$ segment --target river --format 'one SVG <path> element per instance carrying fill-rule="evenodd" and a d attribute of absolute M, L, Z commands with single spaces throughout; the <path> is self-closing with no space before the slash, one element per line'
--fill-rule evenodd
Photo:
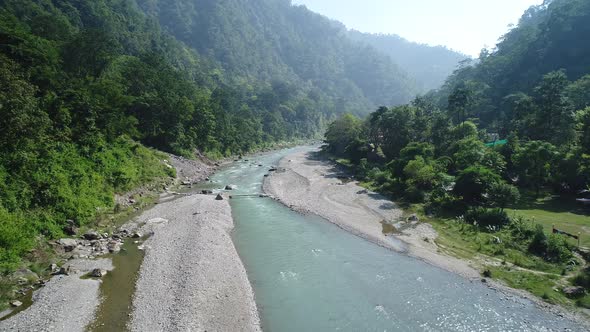
<path fill-rule="evenodd" d="M 318 217 L 299 214 L 269 198 L 235 197 L 230 201 L 236 226 L 232 237 L 245 266 L 254 289 L 264 331 L 514 331 L 583 330 L 572 322 L 539 309 L 530 301 L 498 292 L 479 282 L 473 282 L 420 261 L 373 244 L 353 235 Z M 238 187 L 231 194 L 260 194 L 262 182 L 269 166 L 277 164 L 280 159 L 296 150 L 290 149 L 254 157 L 249 161 L 236 162 L 213 176 L 212 180 L 219 184 L 234 184 Z"/>

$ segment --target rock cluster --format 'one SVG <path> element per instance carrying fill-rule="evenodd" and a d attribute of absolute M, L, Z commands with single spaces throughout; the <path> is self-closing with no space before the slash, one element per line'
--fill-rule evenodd
<path fill-rule="evenodd" d="M 140 235 L 123 230 L 111 235 L 107 233 L 102 234 L 94 230 L 90 230 L 82 235 L 80 239 L 70 238 L 59 239 L 56 244 L 61 250 L 61 252 L 69 254 L 69 259 L 78 258 L 88 258 L 90 259 L 111 253 L 116 253 L 120 252 L 125 238 L 131 237 L 140 238 Z"/>

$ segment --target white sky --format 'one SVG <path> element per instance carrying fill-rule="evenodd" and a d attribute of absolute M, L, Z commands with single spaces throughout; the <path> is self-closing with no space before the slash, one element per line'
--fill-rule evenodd
<path fill-rule="evenodd" d="M 304 4 L 310 9 L 326 16 L 340 21 L 350 28 L 364 32 L 397 34 L 412 41 L 433 45 L 444 45 L 455 50 L 477 57 L 483 47 L 493 47 L 500 36 L 507 32 L 509 24 L 516 24 L 526 9 L 533 5 L 540 5 L 544 0 L 361 0 L 292 0 L 293 4 Z"/>

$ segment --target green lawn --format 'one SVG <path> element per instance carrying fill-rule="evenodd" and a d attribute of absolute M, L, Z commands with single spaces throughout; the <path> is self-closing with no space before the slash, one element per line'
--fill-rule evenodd
<path fill-rule="evenodd" d="M 515 214 L 535 221 L 543 225 L 547 232 L 551 232 L 553 224 L 558 229 L 574 234 L 580 233 L 581 237 L 580 244 L 584 247 L 590 247 L 590 207 L 578 204 L 573 197 L 546 196 L 538 199 L 528 195 L 523 197 L 522 201 L 518 204 L 506 210 L 511 217 Z M 571 239 L 571 244 L 577 244 L 577 240 Z"/>

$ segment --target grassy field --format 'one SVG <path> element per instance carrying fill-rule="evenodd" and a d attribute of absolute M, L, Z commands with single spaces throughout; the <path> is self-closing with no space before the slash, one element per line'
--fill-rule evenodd
<path fill-rule="evenodd" d="M 547 232 L 551 232 L 553 224 L 558 229 L 572 234 L 576 234 L 580 233 L 581 237 L 580 241 L 580 245 L 590 249 L 590 206 L 584 206 L 576 202 L 574 197 L 563 197 L 548 195 L 542 198 L 536 198 L 531 195 L 524 195 L 520 203 L 506 210 L 510 216 L 519 215 L 541 224 Z M 572 244 L 577 245 L 577 241 L 573 239 L 569 239 Z"/>
<path fill-rule="evenodd" d="M 560 290 L 564 287 L 570 285 L 569 280 L 575 275 L 581 271 L 582 267 L 548 263 L 541 258 L 528 253 L 525 247 L 521 247 L 512 240 L 508 231 L 503 231 L 492 233 L 478 231 L 475 227 L 449 219 L 428 219 L 439 235 L 436 242 L 442 252 L 471 262 L 473 266 L 481 271 L 489 270 L 492 278 L 500 280 L 511 287 L 526 290 L 550 303 L 571 306 L 575 306 L 575 300 L 568 299 Z M 590 300 L 590 296 L 586 295 L 583 300 Z"/>
<path fill-rule="evenodd" d="M 468 260 L 482 272 L 487 269 L 491 274 L 492 278 L 501 280 L 511 287 L 526 290 L 550 303 L 571 306 L 575 305 L 589 307 L 590 301 L 590 294 L 578 300 L 569 299 L 561 292 L 562 288 L 570 285 L 570 280 L 583 269 L 580 265 L 572 266 L 568 264 L 556 264 L 547 262 L 541 258 L 529 253 L 524 245 L 513 238 L 509 230 L 503 230 L 493 233 L 484 232 L 473 226 L 451 218 L 434 218 L 425 220 L 431 223 L 439 235 L 436 242 L 443 252 L 453 256 Z M 551 232 L 552 226 L 576 234 L 581 233 L 581 246 L 590 246 L 590 217 L 583 207 L 577 206 L 574 200 L 547 197 L 543 199 L 528 198 L 508 211 L 510 216 L 519 215 L 525 217 L 533 222 L 542 224 L 547 232 Z M 571 239 L 571 244 L 578 244 L 575 240 Z"/>

